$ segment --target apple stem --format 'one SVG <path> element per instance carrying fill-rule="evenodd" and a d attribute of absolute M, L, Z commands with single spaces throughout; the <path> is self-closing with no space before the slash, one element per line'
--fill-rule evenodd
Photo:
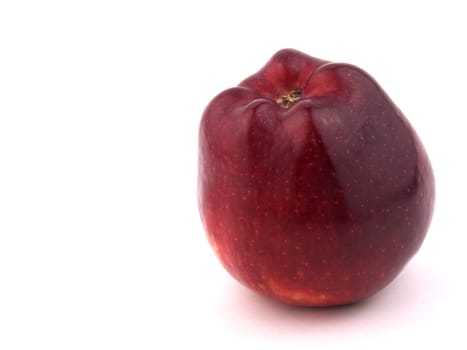
<path fill-rule="evenodd" d="M 296 101 L 300 99 L 302 92 L 302 91 L 299 87 L 298 89 L 292 90 L 285 93 L 277 99 L 276 100 L 277 103 L 282 107 L 287 109 L 291 107 L 294 103 Z"/>

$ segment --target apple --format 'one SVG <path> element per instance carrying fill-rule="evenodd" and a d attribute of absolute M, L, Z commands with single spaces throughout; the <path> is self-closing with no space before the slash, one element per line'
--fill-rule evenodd
<path fill-rule="evenodd" d="M 328 62 L 291 49 L 284 49 L 275 54 L 263 68 L 234 87 L 219 94 L 207 106 L 202 117 L 199 131 L 198 200 L 201 218 L 209 241 L 225 269 L 240 283 L 261 294 L 289 304 L 308 306 L 329 306 L 353 303 L 373 295 L 391 282 L 420 248 L 429 226 L 433 212 L 435 192 L 433 171 L 427 154 L 418 136 L 405 117 L 371 76 L 353 65 Z"/>

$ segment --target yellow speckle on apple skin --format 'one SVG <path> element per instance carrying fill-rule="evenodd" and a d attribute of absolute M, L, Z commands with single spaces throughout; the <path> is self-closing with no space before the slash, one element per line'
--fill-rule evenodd
<path fill-rule="evenodd" d="M 279 283 L 272 279 L 268 279 L 268 285 L 270 289 L 278 298 L 282 300 L 287 301 L 293 304 L 304 305 L 322 306 L 327 305 L 329 301 L 329 297 L 325 294 L 321 292 L 317 292 L 310 290 L 298 290 L 293 288 L 287 287 L 283 284 Z"/>

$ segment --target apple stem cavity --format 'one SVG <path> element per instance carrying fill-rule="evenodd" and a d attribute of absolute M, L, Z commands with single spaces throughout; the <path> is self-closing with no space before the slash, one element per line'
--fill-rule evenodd
<path fill-rule="evenodd" d="M 295 102 L 296 101 L 300 99 L 302 94 L 302 91 L 299 87 L 298 89 L 292 90 L 285 93 L 277 99 L 276 100 L 277 104 L 282 107 L 286 109 L 290 108 Z"/>

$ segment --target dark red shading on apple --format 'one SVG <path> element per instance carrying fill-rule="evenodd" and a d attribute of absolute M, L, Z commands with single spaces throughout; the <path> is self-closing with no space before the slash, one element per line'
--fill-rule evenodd
<path fill-rule="evenodd" d="M 198 194 L 200 213 L 209 241 L 223 265 L 236 280 L 259 293 L 292 304 L 311 306 L 326 306 L 353 303 L 379 291 L 396 277 L 422 244 L 431 220 L 434 204 L 434 178 L 429 160 L 422 144 L 407 120 L 372 77 L 358 67 L 320 60 L 291 49 L 278 51 L 261 70 L 235 87 L 223 92 L 213 99 L 204 112 L 199 130 L 199 182 Z"/>

